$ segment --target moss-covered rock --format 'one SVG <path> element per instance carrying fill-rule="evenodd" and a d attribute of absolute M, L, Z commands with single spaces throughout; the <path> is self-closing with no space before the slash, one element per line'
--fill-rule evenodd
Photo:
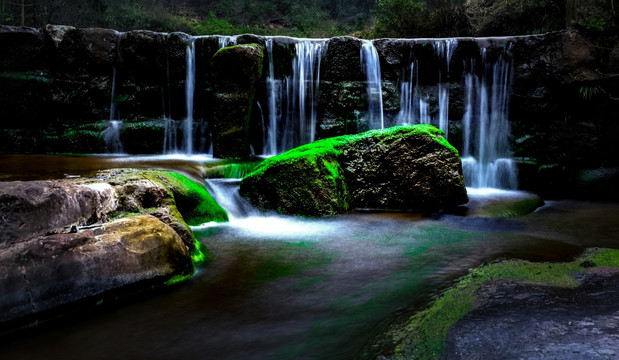
<path fill-rule="evenodd" d="M 578 316 L 560 308 L 565 305 L 563 299 L 574 299 L 579 286 L 590 277 L 595 281 L 598 273 L 614 273 L 619 265 L 619 251 L 614 249 L 591 249 L 575 261 L 563 263 L 536 263 L 520 260 L 512 260 L 489 264 L 472 270 L 427 307 L 411 316 L 405 321 L 392 324 L 387 332 L 380 336 L 380 340 L 391 342 L 391 346 L 396 345 L 389 359 L 430 359 L 451 358 L 455 356 L 453 351 L 462 349 L 453 348 L 451 353 L 445 355 L 445 341 L 454 325 L 466 314 L 475 308 L 480 308 L 499 290 L 497 284 L 515 284 L 529 287 L 529 294 L 517 294 L 523 297 L 508 296 L 502 300 L 496 301 L 494 305 L 519 303 L 528 298 L 546 295 L 538 302 L 537 307 L 543 307 L 553 303 L 556 307 L 554 315 L 558 317 L 562 314 L 571 314 L 574 318 Z M 458 334 L 454 334 L 448 341 L 454 342 Z M 563 292 L 553 292 L 552 289 L 563 289 Z M 596 334 L 588 330 L 586 334 Z M 609 266 L 615 269 L 609 272 Z M 510 321 L 510 327 L 516 325 Z M 535 332 L 536 337 L 542 335 Z M 477 317 L 481 316 L 478 309 Z M 596 314 L 601 309 L 595 309 Z M 544 288 L 552 290 L 546 292 Z M 558 295 L 557 299 L 551 298 Z"/>
<path fill-rule="evenodd" d="M 371 131 L 361 134 L 329 138 L 305 145 L 264 161 L 255 171 L 244 178 L 241 183 L 241 194 L 261 209 L 274 209 L 281 213 L 313 216 L 332 215 L 356 208 L 401 209 L 420 211 L 431 211 L 468 202 L 463 180 L 460 158 L 457 151 L 445 140 L 441 131 L 430 125 L 414 125 Z"/>

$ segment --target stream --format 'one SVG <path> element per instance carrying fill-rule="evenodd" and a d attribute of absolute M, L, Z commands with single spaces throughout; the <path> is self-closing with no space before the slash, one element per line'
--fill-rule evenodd
<path fill-rule="evenodd" d="M 434 298 L 470 269 L 486 262 L 508 258 L 518 258 L 536 261 L 559 261 L 575 258 L 586 247 L 619 247 L 619 204 L 570 200 L 550 201 L 530 215 L 512 218 L 487 218 L 445 214 L 430 216 L 401 212 L 356 212 L 324 219 L 292 217 L 246 211 L 223 224 L 206 224 L 194 228 L 195 235 L 209 250 L 212 260 L 189 280 L 179 285 L 103 305 L 92 311 L 83 311 L 35 329 L 0 338 L 0 359 L 39 359 L 52 358 L 75 359 L 354 359 L 391 319 L 419 308 Z M 86 174 L 106 166 L 120 167 L 117 161 L 86 157 L 75 161 L 84 163 L 69 171 Z M 149 161 L 143 167 L 176 168 L 195 175 L 195 166 L 185 163 Z M 507 195 L 500 192 L 489 194 L 470 193 L 471 207 L 480 206 L 490 197 Z M 67 173 L 58 167 L 50 166 L 49 175 Z M 15 180 L 9 175 L 0 173 L 4 180 Z M 18 173 L 19 168 L 2 171 Z"/>

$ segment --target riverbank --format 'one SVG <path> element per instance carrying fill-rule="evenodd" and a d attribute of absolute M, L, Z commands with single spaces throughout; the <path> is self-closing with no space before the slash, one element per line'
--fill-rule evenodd
<path fill-rule="evenodd" d="M 562 263 L 533 263 L 528 261 L 514 260 L 492 263 L 472 270 L 425 309 L 416 313 L 407 319 L 395 323 L 368 348 L 361 358 L 402 359 L 507 359 L 529 357 L 608 359 L 616 355 L 619 306 L 619 250 L 607 249 L 588 249 L 585 254 L 572 262 Z M 392 354 L 378 357 L 371 351 L 372 347 L 385 349 L 392 343 Z"/>

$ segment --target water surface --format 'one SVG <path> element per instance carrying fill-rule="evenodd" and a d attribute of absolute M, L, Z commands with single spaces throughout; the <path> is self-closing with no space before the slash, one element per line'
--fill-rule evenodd
<path fill-rule="evenodd" d="M 212 261 L 187 282 L 175 287 L 127 300 L 113 306 L 80 312 L 79 316 L 57 321 L 38 330 L 1 338 L 0 359 L 39 359 L 43 358 L 88 359 L 128 358 L 141 359 L 352 359 L 379 330 L 381 325 L 398 313 L 425 304 L 473 267 L 502 258 L 521 258 L 539 261 L 557 261 L 574 258 L 586 247 L 619 247 L 619 204 L 576 201 L 550 202 L 528 216 L 499 219 L 440 214 L 430 217 L 407 213 L 353 213 L 326 219 L 310 219 L 269 215 L 240 216 L 225 224 L 208 224 L 194 229 L 198 238 L 210 250 Z M 489 194 L 473 194 L 471 207 L 483 201 Z"/>

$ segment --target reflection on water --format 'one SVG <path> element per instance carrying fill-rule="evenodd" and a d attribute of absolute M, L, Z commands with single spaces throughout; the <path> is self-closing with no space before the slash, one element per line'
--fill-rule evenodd
<path fill-rule="evenodd" d="M 355 213 L 324 219 L 256 215 L 246 218 L 237 218 L 226 224 L 208 224 L 194 229 L 199 240 L 207 246 L 212 256 L 212 262 L 187 282 L 167 290 L 132 299 L 97 312 L 80 313 L 79 319 L 65 320 L 34 332 L 1 338 L 0 359 L 60 358 L 67 359 L 100 359 L 121 358 L 144 359 L 351 359 L 376 332 L 379 324 L 412 304 L 423 304 L 471 268 L 495 259 L 515 257 L 538 261 L 567 259 L 578 255 L 584 246 L 619 247 L 619 204 L 562 201 L 549 203 L 528 216 L 505 219 L 468 217 L 447 214 L 430 218 L 408 213 Z"/>

